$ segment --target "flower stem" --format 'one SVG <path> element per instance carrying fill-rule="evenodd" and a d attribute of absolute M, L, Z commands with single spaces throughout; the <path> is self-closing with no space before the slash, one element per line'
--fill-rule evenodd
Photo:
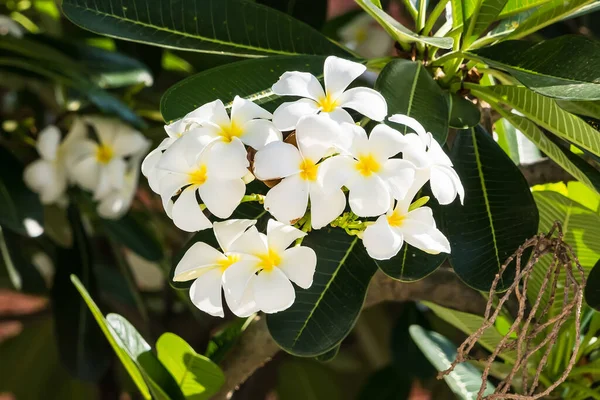
<path fill-rule="evenodd" d="M 248 202 L 258 202 L 263 205 L 265 196 L 264 195 L 256 194 L 252 194 L 250 195 L 246 195 L 242 198 L 241 203 Z"/>
<path fill-rule="evenodd" d="M 445 9 L 446 5 L 450 0 L 441 0 L 436 6 L 431 13 L 424 26 L 423 30 L 421 34 L 427 37 L 432 30 L 435 24 Z M 427 3 L 424 0 L 423 3 Z"/>

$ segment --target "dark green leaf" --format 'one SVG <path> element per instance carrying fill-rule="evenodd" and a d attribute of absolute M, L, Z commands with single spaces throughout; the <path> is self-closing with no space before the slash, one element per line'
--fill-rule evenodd
<path fill-rule="evenodd" d="M 404 400 L 409 399 L 409 395 L 412 387 L 412 379 L 407 375 L 399 373 L 397 369 L 392 366 L 388 366 L 375 372 L 368 378 L 359 395 L 357 400 L 369 400 L 373 399 L 382 400 Z"/>
<path fill-rule="evenodd" d="M 129 213 L 117 220 L 100 219 L 102 225 L 108 236 L 117 242 L 127 247 L 142 257 L 150 261 L 160 261 L 163 257 L 162 247 L 160 242 L 146 227 L 141 224 Z"/>
<path fill-rule="evenodd" d="M 280 97 L 272 93 L 271 87 L 285 71 L 295 71 L 308 72 L 318 77 L 323 75 L 324 56 L 304 56 L 296 57 L 280 56 L 241 61 L 210 69 L 188 78 L 178 83 L 165 92 L 161 100 L 161 112 L 165 121 L 171 121 L 182 117 L 203 104 L 219 99 L 226 103 L 233 101 L 235 95 L 247 98 L 273 111 L 281 102 Z M 236 79 L 230 79 L 235 75 Z M 243 86 L 240 82 L 244 82 Z"/>
<path fill-rule="evenodd" d="M 339 352 L 342 344 L 338 344 L 337 346 L 327 352 L 322 354 L 315 357 L 315 360 L 325 363 L 329 362 L 335 359 Z"/>
<path fill-rule="evenodd" d="M 334 17 L 328 20 L 325 24 L 322 29 L 323 34 L 335 40 L 340 40 L 339 33 L 341 29 L 352 21 L 359 16 L 363 15 L 363 11 L 359 9 L 353 9 L 342 14 Z"/>
<path fill-rule="evenodd" d="M 417 345 L 430 362 L 435 366 L 438 371 L 443 371 L 450 367 L 451 363 L 456 358 L 456 346 L 446 338 L 436 332 L 428 331 L 417 325 L 410 326 L 410 334 Z M 476 398 L 482 382 L 482 374 L 476 367 L 468 363 L 461 363 L 456 366 L 453 372 L 447 375 L 444 375 L 444 379 L 452 390 L 460 399 L 469 400 Z M 494 387 L 492 383 L 488 382 L 484 395 L 488 395 L 494 392 Z"/>
<path fill-rule="evenodd" d="M 479 123 L 481 118 L 481 114 L 478 107 L 470 101 L 465 98 L 454 93 L 449 94 L 450 113 L 449 126 L 456 129 L 465 129 L 473 127 Z"/>
<path fill-rule="evenodd" d="M 498 22 L 496 26 L 492 29 L 484 36 L 474 42 L 470 47 L 472 49 L 478 49 L 500 40 L 511 33 L 535 11 L 530 9 L 509 17 Z"/>
<path fill-rule="evenodd" d="M 150 0 L 129 0 L 125 3 L 113 4 L 111 0 L 63 0 L 62 7 L 67 17 L 76 24 L 97 33 L 119 38 L 176 49 L 221 54 L 229 54 L 250 57 L 263 55 L 332 54 L 344 56 L 346 52 L 311 27 L 278 11 L 253 2 L 241 0 L 221 0 L 217 1 L 195 0 L 179 0 L 154 2 Z"/>
<path fill-rule="evenodd" d="M 480 36 L 499 15 L 501 11 L 506 4 L 508 0 L 474 0 L 475 4 L 472 15 L 471 14 L 468 21 L 468 27 L 463 38 L 463 47 L 466 48 Z"/>
<path fill-rule="evenodd" d="M 429 74 L 420 62 L 413 62 L 401 59 L 395 59 L 383 69 L 376 82 L 375 87 L 385 98 L 388 104 L 388 115 L 400 113 L 407 115 L 416 119 L 430 132 L 440 144 L 445 143 L 448 131 L 450 110 L 447 98 L 440 87 Z M 401 133 L 406 133 L 407 127 L 396 125 Z M 396 124 L 390 123 L 391 127 Z"/>
<path fill-rule="evenodd" d="M 42 294 L 46 294 L 47 288 L 45 280 L 30 260 L 26 259 L 23 252 L 24 250 L 20 241 L 21 237 L 10 231 L 4 231 L 0 226 L 0 250 L 1 258 L 0 262 L 7 273 L 13 288 L 26 293 Z"/>
<path fill-rule="evenodd" d="M 210 339 L 205 353 L 204 355 L 216 363 L 220 363 L 237 342 L 249 324 L 255 317 L 251 316 L 246 319 L 238 318 L 230 322 L 213 335 Z"/>
<path fill-rule="evenodd" d="M 158 339 L 156 346 L 159 359 L 175 379 L 184 395 L 186 399 L 193 400 L 203 400 L 208 399 L 218 391 L 225 381 L 223 373 L 219 367 L 209 359 L 196 353 L 192 347 L 180 337 L 172 333 L 166 332 Z"/>
<path fill-rule="evenodd" d="M 327 8 L 328 2 L 321 0 L 257 0 L 258 3 L 271 7 L 289 15 L 311 26 L 316 29 L 321 29 L 327 18 Z"/>
<path fill-rule="evenodd" d="M 23 182 L 23 169 L 19 161 L 4 147 L 0 147 L 0 225 L 17 233 L 23 235 L 37 237 L 43 233 L 42 222 L 43 224 L 43 209 L 41 204 L 37 195 L 28 189 Z"/>
<path fill-rule="evenodd" d="M 569 100 L 600 100 L 600 71 L 594 68 L 590 68 L 591 65 L 600 65 L 600 42 L 582 36 L 572 35 L 566 35 L 557 38 L 541 42 L 534 45 L 527 41 L 508 41 L 489 47 L 474 51 L 476 56 L 492 66 L 507 70 L 522 83 L 532 90 L 545 96 Z"/>
<path fill-rule="evenodd" d="M 279 400 L 343 400 L 343 396 L 340 384 L 336 380 L 331 370 L 319 363 L 311 360 L 295 359 L 288 359 L 278 367 L 278 380 L 276 389 Z"/>
<path fill-rule="evenodd" d="M 296 301 L 288 310 L 267 316 L 267 323 L 270 333 L 278 344 L 289 353 L 301 356 L 315 356 L 325 353 L 338 345 L 349 333 L 357 319 L 363 304 L 369 282 L 378 267 L 368 255 L 357 237 L 349 236 L 341 229 L 324 228 L 310 233 L 303 241 L 303 245 L 313 248 L 317 255 L 317 267 L 312 286 L 306 290 L 296 288 Z"/>
<path fill-rule="evenodd" d="M 92 260 L 91 249 L 77 209 L 73 204 L 68 211 L 69 218 L 74 235 L 73 247 L 69 249 L 61 248 L 57 249 L 56 271 L 52 291 L 52 307 L 55 323 L 55 332 L 59 351 L 62 362 L 72 375 L 80 379 L 94 381 L 99 380 L 108 368 L 111 360 L 111 354 L 108 345 L 85 302 L 78 293 L 77 289 L 71 284 L 71 275 L 76 275 L 80 278 L 84 285 L 93 296 L 97 293 L 94 273 L 91 267 Z"/>
<path fill-rule="evenodd" d="M 556 103 L 563 109 L 573 114 L 576 114 L 586 116 L 597 119 L 600 119 L 600 101 L 578 101 L 556 100 Z"/>
<path fill-rule="evenodd" d="M 538 219 L 538 212 L 527 183 L 520 171 L 487 132 L 478 126 L 458 133 L 452 149 L 451 159 L 465 189 L 464 206 L 457 202 L 443 208 L 444 225 L 451 247 L 450 261 L 458 276 L 469 285 L 479 290 L 489 290 L 491 284 L 506 259 L 515 252 L 522 243 L 537 233 Z M 498 288 L 505 289 L 514 277 L 514 263 L 506 269 Z"/>

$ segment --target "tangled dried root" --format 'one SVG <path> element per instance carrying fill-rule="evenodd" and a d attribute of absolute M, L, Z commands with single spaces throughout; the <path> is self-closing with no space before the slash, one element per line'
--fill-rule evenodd
<path fill-rule="evenodd" d="M 438 379 L 452 372 L 457 364 L 473 359 L 469 355 L 474 346 L 488 328 L 493 327 L 506 301 L 514 294 L 519 306 L 517 316 L 506 335 L 502 339 L 491 355 L 482 361 L 485 367 L 483 371 L 482 384 L 477 396 L 477 400 L 507 399 L 530 400 L 538 399 L 548 395 L 567 378 L 575 363 L 580 344 L 580 321 L 585 275 L 580 263 L 571 246 L 563 241 L 562 227 L 557 220 L 548 234 L 541 233 L 526 241 L 502 266 L 492 284 L 482 326 L 464 341 L 458 349 L 456 358 L 448 370 L 439 373 Z M 542 391 L 539 385 L 539 380 L 553 346 L 557 339 L 561 328 L 571 315 L 575 309 L 575 343 L 571 358 L 561 377 Z M 501 353 L 507 351 L 516 351 L 515 363 L 511 371 L 497 386 L 494 393 L 484 397 L 488 377 L 492 364 Z M 539 293 L 533 305 L 529 308 L 526 294 L 528 284 L 535 266 L 543 255 L 552 254 L 552 260 L 542 282 Z M 506 268 L 514 259 L 516 266 L 516 274 L 513 282 L 506 292 L 504 292 L 495 305 L 496 288 Z M 562 310 L 559 315 L 551 316 L 547 315 L 556 299 L 560 272 L 563 267 L 566 274 L 562 296 Z M 529 373 L 528 360 L 539 351 L 543 352 L 532 378 Z M 522 380 L 522 394 L 509 393 L 513 380 L 519 372 Z M 531 247 L 533 251 L 531 257 L 525 266 L 521 266 L 523 255 Z M 541 309 L 542 296 L 548 289 L 551 293 L 548 301 Z M 535 341 L 539 334 L 544 335 L 543 339 Z M 513 340 L 509 340 L 512 333 L 518 336 Z M 579 282 L 574 276 L 577 272 L 580 276 Z"/>

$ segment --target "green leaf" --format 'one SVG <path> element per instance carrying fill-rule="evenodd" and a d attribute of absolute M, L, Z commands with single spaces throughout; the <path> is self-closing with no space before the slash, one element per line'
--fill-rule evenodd
<path fill-rule="evenodd" d="M 453 30 L 456 29 L 462 29 L 464 24 L 463 11 L 463 0 L 450 0 L 452 16 L 452 26 Z"/>
<path fill-rule="evenodd" d="M 102 313 L 89 294 L 84 286 L 75 275 L 71 275 L 71 280 L 77 289 L 90 310 L 98 325 L 124 367 L 142 395 L 144 399 L 151 399 L 150 391 L 135 360 L 130 356 L 123 343 L 114 330 L 107 322 Z"/>
<path fill-rule="evenodd" d="M 167 332 L 160 336 L 156 344 L 158 357 L 177 382 L 182 392 L 186 399 L 197 400 L 201 400 L 208 399 L 218 391 L 225 381 L 225 378 L 220 368 L 208 358 L 197 354 L 191 346 L 184 340 L 175 334 Z"/>
<path fill-rule="evenodd" d="M 327 352 L 317 356 L 314 359 L 320 362 L 325 363 L 329 362 L 335 359 L 339 353 L 341 348 L 341 343 L 335 347 Z"/>
<path fill-rule="evenodd" d="M 400 59 L 395 59 L 386 65 L 380 74 L 375 84 L 375 89 L 381 92 L 388 104 L 388 115 L 399 113 L 407 115 L 416 119 L 429 131 L 440 144 L 445 143 L 448 131 L 448 124 L 450 111 L 447 99 L 439 85 L 435 82 L 421 63 Z M 393 127 L 398 128 L 401 133 L 406 133 L 407 127 L 390 123 Z"/>
<path fill-rule="evenodd" d="M 527 183 L 520 171 L 487 132 L 478 126 L 458 133 L 452 149 L 451 159 L 465 189 L 464 206 L 456 201 L 452 204 L 442 208 L 445 230 L 451 245 L 450 262 L 458 276 L 467 284 L 479 290 L 488 290 L 505 260 L 516 251 L 523 242 L 536 234 L 538 223 L 538 213 Z M 506 270 L 498 286 L 500 290 L 509 286 L 514 276 L 514 262 Z"/>
<path fill-rule="evenodd" d="M 348 56 L 346 52 L 311 27 L 278 11 L 253 2 L 241 0 L 221 0 L 217 1 L 195 0 L 179 0 L 154 2 L 150 0 L 131 0 L 126 3 L 113 4 L 111 0 L 63 0 L 62 5 L 63 11 L 70 20 L 81 27 L 103 35 L 175 49 L 218 54 L 227 54 L 248 57 L 255 57 L 265 55 L 285 55 L 312 54 Z"/>
<path fill-rule="evenodd" d="M 491 87 L 482 87 L 477 85 L 465 84 L 473 94 L 491 104 L 501 103 L 513 108 L 538 125 L 584 149 L 595 155 L 600 156 L 600 132 L 594 129 L 579 118 L 565 111 L 556 104 L 555 100 L 542 96 L 523 87 L 499 85 Z"/>
<path fill-rule="evenodd" d="M 330 369 L 319 363 L 311 360 L 297 359 L 289 359 L 281 363 L 277 369 L 277 384 L 276 388 L 278 400 L 340 400 L 344 399 L 341 382 L 337 382 L 336 377 Z"/>
<path fill-rule="evenodd" d="M 454 93 L 448 93 L 448 100 L 450 111 L 449 126 L 456 129 L 465 129 L 476 126 L 480 122 L 481 116 L 480 110 L 477 106 L 467 99 Z"/>
<path fill-rule="evenodd" d="M 600 119 L 600 101 L 577 101 L 555 100 L 559 107 L 570 113 L 575 114 L 586 116 L 597 119 Z"/>
<path fill-rule="evenodd" d="M 470 16 L 468 28 L 463 39 L 463 48 L 467 48 L 479 37 L 500 14 L 503 8 L 506 4 L 508 0 L 477 0 L 473 14 Z"/>
<path fill-rule="evenodd" d="M 254 318 L 254 314 L 246 319 L 238 318 L 230 322 L 223 327 L 212 336 L 209 341 L 204 356 L 216 363 L 220 363 L 234 346 L 237 342 L 245 330 Z"/>
<path fill-rule="evenodd" d="M 498 22 L 496 26 L 492 29 L 484 36 L 474 42 L 470 47 L 470 49 L 478 49 L 500 40 L 511 33 L 521 25 L 535 10 L 528 10 L 509 17 Z"/>
<path fill-rule="evenodd" d="M 358 4 L 382 26 L 390 35 L 395 40 L 404 43 L 418 43 L 435 47 L 446 49 L 452 48 L 454 41 L 451 37 L 431 37 L 418 35 L 407 28 L 384 11 L 373 4 L 371 0 L 355 0 L 357 4 Z"/>
<path fill-rule="evenodd" d="M 410 326 L 410 333 L 412 338 L 423 353 L 436 368 L 439 371 L 443 371 L 450 367 L 451 363 L 456 357 L 456 346 L 446 338 L 436 332 L 428 331 L 417 325 Z M 461 399 L 468 400 L 472 400 L 476 398 L 482 382 L 482 374 L 476 367 L 468 363 L 462 363 L 457 365 L 453 371 L 447 375 L 444 375 L 444 379 L 454 393 Z M 495 389 L 494 385 L 488 381 L 484 395 L 488 395 L 493 393 Z"/>
<path fill-rule="evenodd" d="M 520 158 L 519 145 L 517 135 L 517 131 L 513 125 L 505 119 L 501 117 L 494 125 L 494 129 L 497 136 L 497 143 L 513 161 L 516 165 L 520 165 Z"/>
<path fill-rule="evenodd" d="M 23 181 L 23 168 L 18 160 L 4 147 L 0 147 L 0 225 L 17 233 L 22 235 L 36 237 L 43 233 L 43 209 L 37 194 L 34 193 L 26 187 Z"/>
<path fill-rule="evenodd" d="M 182 400 L 185 398 L 174 378 L 154 354 L 150 346 L 133 326 L 123 317 L 117 314 L 108 314 L 106 320 L 115 334 L 115 338 L 120 347 L 124 349 L 128 354 L 135 361 L 150 389 L 153 398 L 159 400 Z"/>
<path fill-rule="evenodd" d="M 302 56 L 296 57 L 280 56 L 241 61 L 209 69 L 186 79 L 169 88 L 164 94 L 161 100 L 161 112 L 165 121 L 171 121 L 182 117 L 203 104 L 219 99 L 226 103 L 232 102 L 236 95 L 252 100 L 256 103 L 273 111 L 282 101 L 278 96 L 272 93 L 271 87 L 285 71 L 295 71 L 308 72 L 318 77 L 323 76 L 323 67 L 325 56 Z M 230 79 L 235 75 L 236 79 Z M 239 82 L 245 82 L 241 86 Z"/>
<path fill-rule="evenodd" d="M 437 316 L 448 323 L 461 331 L 467 335 L 471 335 L 483 325 L 484 321 L 483 317 L 443 307 L 434 303 L 426 302 L 422 303 L 430 308 Z M 478 343 L 491 352 L 493 352 L 504 336 L 498 332 L 495 327 L 491 327 L 486 330 L 478 341 Z M 516 358 L 516 354 L 513 350 L 509 352 L 503 352 L 499 355 L 506 361 L 513 364 Z"/>
<path fill-rule="evenodd" d="M 272 337 L 285 351 L 298 356 L 315 356 L 325 353 L 335 347 L 349 334 L 357 319 L 364 302 L 369 281 L 378 268 L 368 255 L 357 237 L 349 236 L 341 229 L 324 228 L 313 232 L 304 239 L 303 245 L 315 249 L 318 261 L 312 286 L 306 290 L 296 288 L 296 301 L 288 310 L 267 316 L 267 324 Z"/>
<path fill-rule="evenodd" d="M 505 5 L 498 17 L 498 19 L 504 18 L 521 13 L 544 4 L 548 3 L 553 0 L 508 0 Z"/>
<path fill-rule="evenodd" d="M 159 261 L 163 259 L 162 245 L 149 229 L 141 224 L 129 213 L 117 220 L 100 219 L 102 225 L 107 235 L 117 242 L 123 245 L 142 257 L 150 261 Z"/>
<path fill-rule="evenodd" d="M 402 374 L 393 366 L 388 366 L 376 371 L 372 375 L 368 377 L 358 396 L 358 400 L 370 400 L 374 399 L 381 400 L 402 400 L 409 399 L 412 386 L 412 381 L 409 376 Z"/>
<path fill-rule="evenodd" d="M 553 0 L 542 5 L 513 32 L 506 39 L 519 39 L 527 36 L 545 27 L 554 23 L 575 12 L 595 0 L 571 0 L 567 1 L 561 0 Z"/>
<path fill-rule="evenodd" d="M 569 100 L 600 100 L 600 72 L 593 68 L 589 68 L 590 65 L 600 65 L 600 42 L 582 36 L 572 35 L 566 35 L 532 45 L 527 41 L 508 41 L 472 52 L 479 58 L 488 64 L 508 71 L 523 84 L 532 90 L 545 96 Z M 565 58 L 565 53 L 570 56 Z"/>
<path fill-rule="evenodd" d="M 47 286 L 45 280 L 36 267 L 32 264 L 31 260 L 25 257 L 26 251 L 31 250 L 27 248 L 23 248 L 23 244 L 19 235 L 7 230 L 5 232 L 0 226 L 0 254 L 1 256 L 0 263 L 7 272 L 7 274 L 13 288 L 20 292 L 47 295 Z"/>

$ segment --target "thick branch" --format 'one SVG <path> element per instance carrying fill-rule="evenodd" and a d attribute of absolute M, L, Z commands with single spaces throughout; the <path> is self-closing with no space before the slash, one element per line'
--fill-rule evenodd
<path fill-rule="evenodd" d="M 523 164 L 519 167 L 530 186 L 554 182 L 566 182 L 574 180 L 574 178 L 551 159 L 543 159 L 537 162 L 529 164 Z"/>

